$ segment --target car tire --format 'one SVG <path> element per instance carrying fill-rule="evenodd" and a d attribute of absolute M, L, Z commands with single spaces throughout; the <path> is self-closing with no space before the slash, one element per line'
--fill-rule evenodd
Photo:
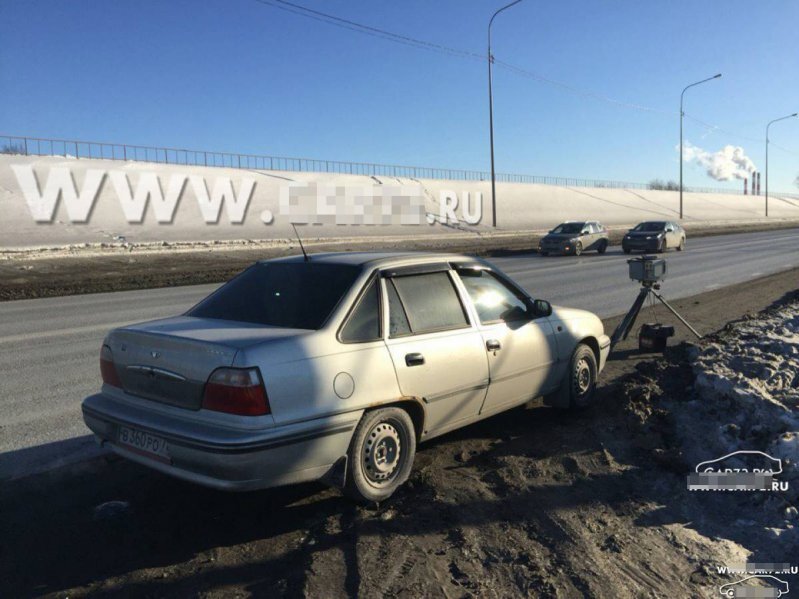
<path fill-rule="evenodd" d="M 622 249 L 624 254 L 629 254 L 631 253 L 631 249 L 623 246 Z"/>
<path fill-rule="evenodd" d="M 575 349 L 570 360 L 568 369 L 557 391 L 545 397 L 544 403 L 551 406 L 573 410 L 581 410 L 590 405 L 594 399 L 598 368 L 595 354 L 591 348 L 585 344 L 579 343 Z M 583 373 L 587 374 L 588 379 L 582 378 Z"/>
<path fill-rule="evenodd" d="M 658 244 L 656 251 L 656 253 L 663 253 L 666 251 L 667 247 L 666 241 L 665 239 L 661 239 Z"/>
<path fill-rule="evenodd" d="M 606 240 L 602 240 L 604 241 L 601 241 L 599 246 L 597 250 L 598 254 L 603 254 L 606 252 L 608 245 L 608 241 Z"/>
<path fill-rule="evenodd" d="M 582 248 L 582 243 L 579 241 L 577 241 L 574 246 L 574 250 L 573 251 L 575 256 L 579 256 L 582 254 L 583 246 Z"/>
<path fill-rule="evenodd" d="M 684 236 L 683 238 L 681 238 L 680 244 L 676 247 L 677 251 L 684 251 L 686 243 L 686 240 Z"/>
<path fill-rule="evenodd" d="M 539 254 L 544 257 L 545 257 L 549 255 L 549 252 L 545 251 L 543 251 Z"/>
<path fill-rule="evenodd" d="M 408 413 L 401 408 L 391 407 L 368 412 L 363 416 L 354 433 L 348 452 L 348 468 L 344 492 L 351 498 L 364 503 L 379 502 L 388 499 L 407 479 L 413 466 L 416 444 L 416 436 L 413 423 Z"/>

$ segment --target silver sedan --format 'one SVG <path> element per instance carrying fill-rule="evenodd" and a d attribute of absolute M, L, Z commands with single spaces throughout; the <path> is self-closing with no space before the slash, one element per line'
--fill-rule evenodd
<path fill-rule="evenodd" d="M 100 354 L 103 389 L 83 401 L 84 420 L 102 444 L 125 457 L 178 478 L 221 489 L 249 490 L 318 479 L 339 487 L 359 501 L 380 501 L 391 495 L 410 475 L 416 444 L 540 397 L 556 407 L 581 407 L 592 401 L 597 376 L 606 362 L 610 342 L 598 317 L 586 311 L 554 307 L 530 296 L 490 263 L 463 255 L 346 253 L 270 260 L 254 264 L 183 315 L 114 329 L 105 339 Z"/>

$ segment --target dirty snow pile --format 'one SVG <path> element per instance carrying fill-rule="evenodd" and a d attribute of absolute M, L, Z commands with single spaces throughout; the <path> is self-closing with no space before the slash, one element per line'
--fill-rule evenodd
<path fill-rule="evenodd" d="M 694 395 L 704 405 L 695 413 L 696 417 L 709 420 L 718 426 L 703 439 L 694 448 L 716 451 L 719 455 L 739 450 L 759 450 L 783 461 L 783 473 L 779 479 L 790 481 L 789 501 L 795 505 L 799 496 L 799 300 L 795 300 L 760 315 L 732 323 L 710 341 L 693 348 L 690 356 L 695 376 Z"/>

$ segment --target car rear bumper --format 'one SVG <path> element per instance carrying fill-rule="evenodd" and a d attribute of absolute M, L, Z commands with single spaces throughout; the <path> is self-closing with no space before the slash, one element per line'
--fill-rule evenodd
<path fill-rule="evenodd" d="M 323 478 L 347 452 L 351 438 L 362 412 L 355 412 L 259 430 L 201 424 L 178 413 L 165 413 L 163 406 L 153 409 L 117 399 L 101 393 L 86 398 L 82 405 L 84 421 L 101 445 L 126 458 L 180 479 L 222 490 L 240 491 L 272 487 Z M 119 443 L 120 427 L 126 427 L 152 435 L 167 442 L 168 459 Z"/>

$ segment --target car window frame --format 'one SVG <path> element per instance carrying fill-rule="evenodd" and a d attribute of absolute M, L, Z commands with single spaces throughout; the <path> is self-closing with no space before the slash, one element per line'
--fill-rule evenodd
<path fill-rule="evenodd" d="M 377 271 L 371 273 L 360 289 L 355 299 L 354 299 L 336 332 L 336 338 L 338 342 L 347 345 L 355 345 L 359 344 L 381 342 L 385 339 L 384 320 L 384 306 L 383 301 L 384 293 L 378 277 Z M 366 295 L 369 288 L 375 281 L 378 294 L 378 318 L 379 336 L 373 339 L 356 341 L 346 341 L 342 339 L 341 334 L 352 318 L 354 313 Z"/>
<path fill-rule="evenodd" d="M 528 323 L 538 319 L 541 316 L 536 316 L 533 312 L 533 304 L 534 300 L 522 289 L 508 278 L 501 273 L 488 267 L 468 265 L 464 265 L 459 268 L 455 268 L 458 278 L 458 282 L 467 298 L 471 307 L 478 326 L 483 328 L 495 326 L 500 324 L 517 323 Z M 479 312 L 460 274 L 459 270 L 479 270 L 485 272 L 494 277 L 507 289 L 525 304 L 527 308 L 527 318 L 510 321 L 499 319 L 483 322 L 480 318 Z"/>
<path fill-rule="evenodd" d="M 437 265 L 436 268 L 426 269 L 423 265 L 419 265 L 420 269 L 410 268 L 406 270 L 396 269 L 385 269 L 381 274 L 383 294 L 385 305 L 385 311 L 384 322 L 390 319 L 387 290 L 383 287 L 393 283 L 393 279 L 431 274 L 442 272 L 446 274 L 466 321 L 463 325 L 456 325 L 418 331 L 414 331 L 408 311 L 399 289 L 395 286 L 396 293 L 403 310 L 411 332 L 391 336 L 390 327 L 387 321 L 384 331 L 384 340 L 403 339 L 433 334 L 448 333 L 455 331 L 461 331 L 475 328 L 470 309 L 471 300 L 464 297 L 458 281 L 455 280 L 451 266 L 442 267 Z"/>

